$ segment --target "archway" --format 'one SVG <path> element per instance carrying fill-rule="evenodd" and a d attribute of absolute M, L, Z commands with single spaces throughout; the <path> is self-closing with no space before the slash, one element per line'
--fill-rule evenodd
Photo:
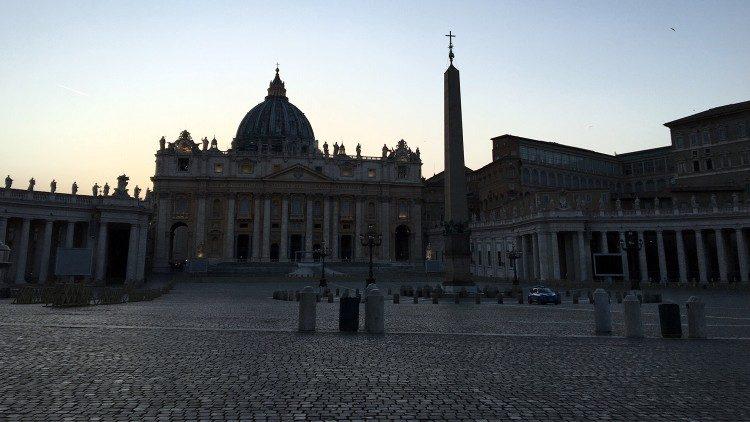
<path fill-rule="evenodd" d="M 340 259 L 344 261 L 352 261 L 352 245 L 353 247 L 352 241 L 353 235 L 342 235 L 340 239 Z"/>
<path fill-rule="evenodd" d="M 302 235 L 298 234 L 291 234 L 289 240 L 289 250 L 287 251 L 288 255 L 293 262 L 302 258 L 297 252 L 304 250 L 304 239 Z"/>
<path fill-rule="evenodd" d="M 404 225 L 401 225 L 396 228 L 395 233 L 395 257 L 396 261 L 408 261 L 410 257 L 410 230 L 408 226 Z"/>
<path fill-rule="evenodd" d="M 170 265 L 174 268 L 181 268 L 185 261 L 189 257 L 188 238 L 188 226 L 183 222 L 178 222 L 173 224 L 170 230 L 170 236 L 169 257 Z"/>
<path fill-rule="evenodd" d="M 123 282 L 126 276 L 130 231 L 130 227 L 128 224 L 110 223 L 107 230 L 107 243 L 105 272 L 108 283 L 118 284 Z"/>
<path fill-rule="evenodd" d="M 236 255 L 236 259 L 243 261 L 247 260 L 249 254 L 250 244 L 250 236 L 247 234 L 241 234 L 237 236 Z"/>
<path fill-rule="evenodd" d="M 272 243 L 270 246 L 270 260 L 275 262 L 279 260 L 279 247 L 278 243 Z"/>

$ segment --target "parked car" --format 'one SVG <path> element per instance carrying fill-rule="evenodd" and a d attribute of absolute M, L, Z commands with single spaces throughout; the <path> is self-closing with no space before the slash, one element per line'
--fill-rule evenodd
<path fill-rule="evenodd" d="M 553 303 L 554 304 L 561 304 L 561 299 L 560 295 L 551 289 L 546 287 L 540 286 L 535 286 L 537 287 L 532 287 L 528 294 L 528 304 L 536 303 L 541 304 Z"/>

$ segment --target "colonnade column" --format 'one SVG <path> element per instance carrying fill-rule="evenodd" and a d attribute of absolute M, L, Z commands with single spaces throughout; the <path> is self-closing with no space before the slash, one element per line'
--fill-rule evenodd
<path fill-rule="evenodd" d="M 138 244 L 138 228 L 137 224 L 130 224 L 130 230 L 129 237 L 127 258 L 126 265 L 126 273 L 125 282 L 131 282 L 135 281 L 135 275 L 137 267 L 136 262 L 138 254 L 137 248 Z"/>
<path fill-rule="evenodd" d="M 270 262 L 270 235 L 271 217 L 270 213 L 271 205 L 270 207 L 271 198 L 269 194 L 264 197 L 263 224 L 263 236 L 262 257 L 262 261 L 266 262 Z"/>
<path fill-rule="evenodd" d="M 41 256 L 38 273 L 39 277 L 39 283 L 45 283 L 48 278 L 48 272 L 50 255 L 51 247 L 51 242 L 53 225 L 53 221 L 47 220 L 45 224 L 42 247 Z"/>
<path fill-rule="evenodd" d="M 749 273 L 748 262 L 748 253 L 746 244 L 743 233 L 742 228 L 735 228 L 738 259 L 739 263 L 740 275 L 740 280 L 746 283 L 749 279 L 748 271 Z"/>
<path fill-rule="evenodd" d="M 0 243 L 5 243 L 6 238 L 7 226 L 7 222 L 9 220 L 5 217 L 0 217 Z"/>
<path fill-rule="evenodd" d="M 252 243 L 252 259 L 255 261 L 260 261 L 260 233 L 261 229 L 260 225 L 261 221 L 261 199 L 259 195 L 253 195 L 254 205 Z"/>
<path fill-rule="evenodd" d="M 666 284 L 668 278 L 666 260 L 664 245 L 663 232 L 662 230 L 656 230 L 657 238 L 658 255 L 659 263 L 659 267 L 660 279 L 661 283 Z"/>
<path fill-rule="evenodd" d="M 552 254 L 553 268 L 552 276 L 554 280 L 560 280 L 560 261 L 558 235 L 558 231 L 552 231 L 549 237 L 551 238 L 549 247 L 550 246 L 552 250 Z"/>
<path fill-rule="evenodd" d="M 324 196 L 323 205 L 323 241 L 329 252 L 331 247 L 330 238 L 330 215 L 331 211 L 330 206 L 330 196 Z"/>
<path fill-rule="evenodd" d="M 22 219 L 21 237 L 17 253 L 16 272 L 15 283 L 25 283 L 26 266 L 27 262 L 30 225 L 31 221 L 28 219 Z"/>
<path fill-rule="evenodd" d="M 588 243 L 585 237 L 585 231 L 578 231 L 577 235 L 578 239 L 579 252 L 580 260 L 579 267 L 580 265 L 580 271 L 581 281 L 585 281 L 589 279 L 589 268 L 591 267 L 590 260 L 590 247 L 588 247 Z"/>
<path fill-rule="evenodd" d="M 675 231 L 677 248 L 677 253 L 679 273 L 679 283 L 685 283 L 688 281 L 686 263 L 686 259 L 684 247 L 684 239 L 682 230 L 679 229 Z"/>
<path fill-rule="evenodd" d="M 68 221 L 66 224 L 66 229 L 65 242 L 64 244 L 66 248 L 73 248 L 74 244 L 75 225 L 75 221 Z"/>
<path fill-rule="evenodd" d="M 355 235 L 353 240 L 355 247 L 355 253 L 353 261 L 359 261 L 362 256 L 362 247 L 360 237 L 363 234 L 362 225 L 364 219 L 363 210 L 363 197 L 360 196 L 355 198 Z"/>
<path fill-rule="evenodd" d="M 695 236 L 698 266 L 699 268 L 699 283 L 707 283 L 708 280 L 707 275 L 707 271 L 705 255 L 705 249 L 703 239 L 702 232 L 700 228 L 695 230 Z"/>
<path fill-rule="evenodd" d="M 103 281 L 105 277 L 106 254 L 107 237 L 108 233 L 107 226 L 108 226 L 107 222 L 101 221 L 99 225 L 99 230 L 97 244 L 96 264 L 95 281 Z"/>
<path fill-rule="evenodd" d="M 335 197 L 333 200 L 332 233 L 331 242 L 330 246 L 331 250 L 331 261 L 339 261 L 339 228 L 340 224 L 339 209 L 339 200 Z"/>
<path fill-rule="evenodd" d="M 313 199 L 309 194 L 306 199 L 306 215 L 305 238 L 305 249 L 308 253 L 312 251 L 313 241 Z"/>
<path fill-rule="evenodd" d="M 621 253 L 623 272 L 623 281 L 629 281 L 630 279 L 629 265 L 628 252 L 627 250 L 621 250 L 620 255 Z M 625 232 L 620 230 L 618 233 L 618 241 L 621 244 L 626 241 Z"/>
<path fill-rule="evenodd" d="M 148 225 L 148 221 L 142 221 L 141 223 L 139 236 L 138 259 L 136 267 L 136 281 L 141 282 L 144 280 L 145 270 L 145 265 L 147 249 Z"/>
<path fill-rule="evenodd" d="M 380 215 L 382 239 L 382 245 L 381 243 L 382 251 L 381 256 L 382 260 L 387 261 L 391 261 L 390 250 L 390 205 L 386 196 L 381 199 L 381 211 Z"/>
<path fill-rule="evenodd" d="M 530 240 L 532 244 L 532 253 L 529 268 L 528 274 L 529 278 L 533 278 L 537 279 L 542 280 L 541 272 L 540 270 L 542 266 L 541 264 L 542 260 L 540 254 L 540 241 L 541 233 L 534 233 L 529 236 L 531 236 Z"/>
<path fill-rule="evenodd" d="M 169 196 L 161 193 L 158 197 L 157 223 L 155 236 L 156 240 L 154 251 L 155 256 L 154 267 L 159 270 L 168 270 L 169 252 L 168 235 L 169 227 L 167 226 L 168 222 L 169 208 L 170 205 Z M 89 241 L 89 236 L 86 236 L 87 242 Z"/>
<path fill-rule="evenodd" d="M 638 250 L 639 256 L 639 263 L 640 277 L 641 281 L 649 281 L 647 262 L 646 250 L 645 231 L 637 231 L 638 238 L 642 243 L 643 246 Z"/>
<path fill-rule="evenodd" d="M 195 239 L 194 252 L 190 256 L 194 254 L 197 256 L 198 252 L 204 252 L 205 248 L 205 220 L 206 198 L 205 193 L 199 193 L 197 196 L 197 206 L 195 230 Z"/>
<path fill-rule="evenodd" d="M 234 233 L 236 221 L 235 213 L 236 211 L 234 196 L 230 196 L 227 200 L 227 221 L 224 251 L 224 258 L 232 260 L 235 258 L 234 248 L 235 244 L 235 237 Z"/>
<path fill-rule="evenodd" d="M 517 243 L 518 239 L 514 237 L 514 244 L 516 248 L 516 251 L 519 251 L 519 246 L 521 255 L 520 259 L 516 259 L 514 263 L 517 267 L 516 270 L 519 278 L 530 278 L 527 269 L 529 267 L 528 263 L 532 261 L 533 257 L 527 256 L 528 246 L 528 240 L 527 235 L 520 235 L 520 245 Z"/>
<path fill-rule="evenodd" d="M 286 262 L 289 260 L 288 253 L 288 223 L 289 217 L 288 213 L 289 205 L 289 196 L 285 194 L 282 198 L 281 220 L 280 233 L 279 262 Z"/>
<path fill-rule="evenodd" d="M 728 282 L 727 271 L 727 265 L 722 232 L 722 228 L 718 228 L 714 230 L 715 236 L 716 250 L 718 262 L 719 278 L 719 282 Z"/>

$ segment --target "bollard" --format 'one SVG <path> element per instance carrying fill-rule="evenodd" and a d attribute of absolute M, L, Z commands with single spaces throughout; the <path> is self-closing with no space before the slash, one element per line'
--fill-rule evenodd
<path fill-rule="evenodd" d="M 432 294 L 432 303 L 434 304 L 438 304 L 439 302 L 439 294 L 437 291 L 433 291 Z"/>
<path fill-rule="evenodd" d="M 414 304 L 418 304 L 419 299 L 418 298 L 417 296 L 413 296 L 413 302 Z"/>
<path fill-rule="evenodd" d="M 307 286 L 302 290 L 299 305 L 299 332 L 314 332 L 316 329 L 316 296 L 317 296 L 312 287 Z"/>
<path fill-rule="evenodd" d="M 502 294 L 498 294 L 497 297 L 497 303 L 499 304 L 503 304 L 503 298 Z"/>
<path fill-rule="evenodd" d="M 400 297 L 398 293 L 394 293 L 396 294 L 393 294 L 393 303 L 395 304 L 399 304 L 400 302 Z"/>
<path fill-rule="evenodd" d="M 384 333 L 384 296 L 377 287 L 369 291 L 366 304 L 365 305 L 365 326 L 368 333 L 375 334 L 380 334 Z"/>
<path fill-rule="evenodd" d="M 612 323 L 611 308 L 608 294 L 604 289 L 598 288 L 591 297 L 594 301 L 595 313 L 595 333 L 598 335 L 611 334 L 612 328 Z"/>
<path fill-rule="evenodd" d="M 625 337 L 630 338 L 644 338 L 644 329 L 641 316 L 641 305 L 637 298 L 634 294 L 628 294 L 623 301 L 623 313 L 625 332 Z"/>
<path fill-rule="evenodd" d="M 661 332 L 663 338 L 682 338 L 682 333 L 680 310 L 679 305 L 672 303 L 663 303 L 658 306 Z"/>
<path fill-rule="evenodd" d="M 705 312 L 705 304 L 697 297 L 691 296 L 686 304 L 688 325 L 688 338 L 704 339 L 707 338 L 707 330 Z"/>
<path fill-rule="evenodd" d="M 343 332 L 357 332 L 359 325 L 359 304 L 360 302 L 358 297 L 349 297 L 349 292 L 347 288 L 344 292 L 340 299 L 339 316 L 339 330 Z"/>

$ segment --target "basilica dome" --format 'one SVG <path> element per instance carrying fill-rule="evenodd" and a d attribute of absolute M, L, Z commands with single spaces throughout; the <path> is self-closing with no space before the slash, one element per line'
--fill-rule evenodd
<path fill-rule="evenodd" d="M 280 78 L 278 67 L 275 77 L 270 84 L 265 100 L 251 109 L 242 120 L 238 128 L 236 136 L 232 144 L 233 149 L 239 151 L 255 151 L 290 152 L 296 151 L 306 153 L 316 147 L 313 130 L 308 120 L 302 112 L 287 99 L 284 83 Z"/>

